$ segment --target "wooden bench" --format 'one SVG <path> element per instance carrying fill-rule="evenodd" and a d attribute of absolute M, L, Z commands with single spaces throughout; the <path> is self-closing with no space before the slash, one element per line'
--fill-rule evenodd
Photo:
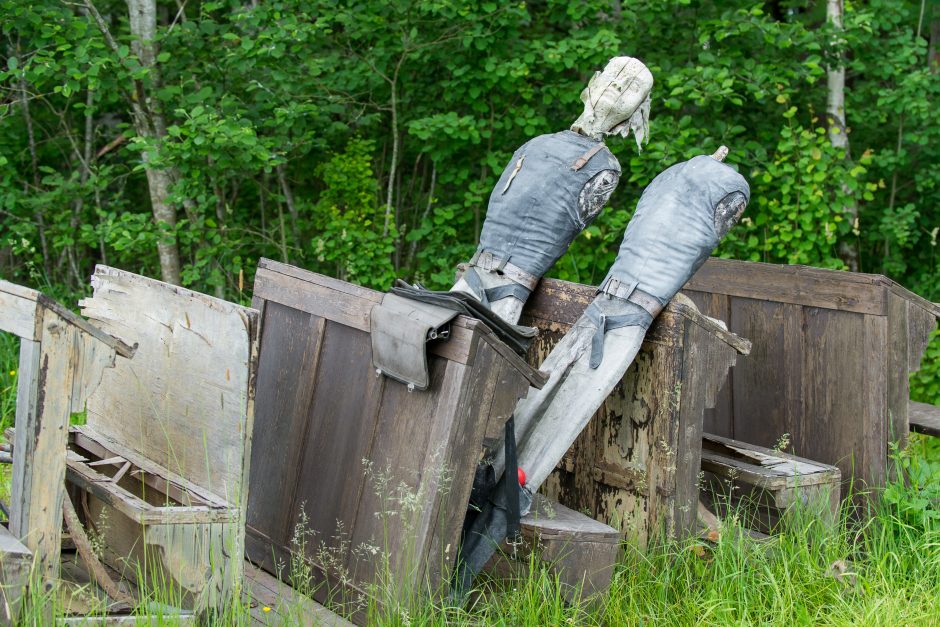
<path fill-rule="evenodd" d="M 611 526 L 642 548 L 661 532 L 671 537 L 687 537 L 695 535 L 702 429 L 705 411 L 715 404 L 730 367 L 751 348 L 747 340 L 727 331 L 722 324 L 703 315 L 688 299 L 678 294 L 654 321 L 635 360 L 628 371 L 541 489 L 546 496 Z M 540 332 L 529 354 L 529 363 L 537 367 L 594 298 L 596 287 L 543 278 L 524 309 L 521 323 L 538 327 Z"/>
<path fill-rule="evenodd" d="M 841 473 L 837 467 L 808 460 L 782 452 L 710 434 L 704 434 L 702 444 L 702 469 L 711 488 L 708 500 L 726 515 L 729 508 L 742 508 L 747 517 L 744 524 L 763 532 L 770 532 L 787 512 L 799 509 L 817 517 L 830 527 L 839 519 Z"/>
<path fill-rule="evenodd" d="M 940 437 L 940 407 L 930 404 L 913 401 L 910 401 L 909 408 L 909 415 L 910 431 L 935 437 Z"/>

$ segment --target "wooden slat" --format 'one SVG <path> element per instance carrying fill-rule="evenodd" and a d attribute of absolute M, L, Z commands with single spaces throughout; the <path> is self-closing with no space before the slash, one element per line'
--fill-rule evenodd
<path fill-rule="evenodd" d="M 0 623 L 7 625 L 19 624 L 17 620 L 23 594 L 28 583 L 33 561 L 32 553 L 4 526 L 0 524 Z"/>
<path fill-rule="evenodd" d="M 816 462 L 778 451 L 706 433 L 703 434 L 702 469 L 727 479 L 739 478 L 749 484 L 770 490 L 777 490 L 837 482 L 839 475 L 838 469 L 833 466 Z"/>
<path fill-rule="evenodd" d="M 885 348 L 886 356 L 887 397 L 886 401 L 888 422 L 887 427 L 887 434 L 889 441 L 896 442 L 903 448 L 907 446 L 909 433 L 908 405 L 910 393 L 910 372 L 909 368 L 910 334 L 909 313 L 910 303 L 893 292 L 889 292 L 888 309 L 888 334 Z"/>
<path fill-rule="evenodd" d="M 709 432 L 728 437 L 733 436 L 733 416 L 732 393 L 734 385 L 734 367 L 728 373 L 727 378 L 717 395 L 714 408 L 704 410 L 703 429 Z M 730 297 L 723 294 L 714 294 L 689 290 L 684 292 L 704 315 L 723 321 L 730 327 L 732 323 L 731 318 Z"/>
<path fill-rule="evenodd" d="M 801 266 L 780 265 L 710 258 L 689 281 L 684 289 L 725 294 L 733 296 L 860 313 L 882 315 L 886 313 L 886 291 L 883 276 L 852 273 Z"/>
<path fill-rule="evenodd" d="M 289 532 L 293 533 L 303 520 L 302 511 L 306 516 L 309 529 L 315 531 L 323 545 L 334 549 L 349 538 L 367 480 L 363 473 L 362 460 L 369 457 L 375 435 L 378 411 L 384 401 L 384 390 L 394 384 L 385 377 L 376 376 L 371 367 L 371 344 L 368 334 L 328 320 L 319 363 L 330 366 L 319 368 L 316 374 L 315 393 L 309 408 L 295 407 L 309 421 L 292 503 Z M 308 556 L 315 560 L 317 547 L 310 544 Z M 438 360 L 432 360 L 432 375 Z"/>
<path fill-rule="evenodd" d="M 25 349 L 25 364 L 21 364 L 20 388 L 24 393 L 22 412 L 19 403 L 17 408 L 13 490 L 11 502 L 11 530 L 36 556 L 41 581 L 55 581 L 58 572 L 66 459 L 64 455 L 67 443 L 71 403 L 70 395 L 76 366 L 84 357 L 75 349 L 82 343 L 79 329 L 64 322 L 54 311 L 44 310 L 41 337 L 38 345 L 22 339 L 21 360 Z"/>
<path fill-rule="evenodd" d="M 348 285 L 326 276 L 294 268 L 290 274 L 285 274 L 268 269 L 260 269 L 256 274 L 254 294 L 266 302 L 274 302 L 369 333 L 371 327 L 370 314 L 372 307 L 382 302 L 382 294 L 365 288 L 357 288 L 353 294 L 347 289 L 336 289 L 336 284 Z M 451 333 L 447 341 L 429 342 L 429 352 L 460 363 L 472 363 L 472 351 L 470 322 L 457 320 L 451 326 Z"/>
<path fill-rule="evenodd" d="M 252 452 L 253 486 L 248 506 L 248 524 L 263 529 L 279 542 L 288 544 L 293 523 L 290 519 L 293 491 L 285 488 L 297 485 L 309 420 L 306 412 L 297 409 L 311 407 L 326 323 L 325 319 L 271 301 L 266 303 L 261 342 L 262 346 L 257 385 L 257 417 Z M 282 381 L 292 381 L 292 385 L 281 385 Z"/>
<path fill-rule="evenodd" d="M 914 401 L 910 401 L 909 406 L 910 430 L 919 433 L 936 437 L 940 437 L 940 407 L 933 405 Z"/>

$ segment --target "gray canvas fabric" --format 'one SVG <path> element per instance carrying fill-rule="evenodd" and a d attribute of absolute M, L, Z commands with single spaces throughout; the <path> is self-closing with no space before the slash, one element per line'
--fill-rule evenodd
<path fill-rule="evenodd" d="M 586 225 L 579 210 L 579 197 L 586 184 L 599 173 L 605 170 L 621 171 L 620 165 L 606 146 L 577 171 L 572 167 L 576 160 L 597 145 L 597 141 L 568 130 L 534 138 L 518 149 L 502 174 L 490 197 L 487 215 L 480 238 L 479 252 L 487 252 L 518 267 L 537 278 L 543 276 L 566 250 L 573 239 Z"/>

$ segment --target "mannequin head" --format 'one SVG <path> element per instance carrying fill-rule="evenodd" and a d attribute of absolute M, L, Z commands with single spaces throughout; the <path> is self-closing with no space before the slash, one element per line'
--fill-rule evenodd
<path fill-rule="evenodd" d="M 639 150 L 642 143 L 647 140 L 650 103 L 650 93 L 653 83 L 653 76 L 643 63 L 634 57 L 613 57 L 601 72 L 596 72 L 580 96 L 585 110 L 570 128 L 574 131 L 597 140 L 602 140 L 605 136 L 616 135 L 627 137 L 632 129 Z"/>

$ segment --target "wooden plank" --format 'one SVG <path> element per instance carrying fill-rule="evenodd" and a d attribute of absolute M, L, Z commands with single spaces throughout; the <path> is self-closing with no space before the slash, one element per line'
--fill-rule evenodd
<path fill-rule="evenodd" d="M 161 491 L 180 501 L 185 501 L 187 493 L 193 495 L 201 502 L 217 508 L 225 508 L 231 506 L 228 502 L 182 476 L 161 466 L 118 442 L 91 429 L 87 425 L 71 427 L 70 432 L 76 444 L 100 457 L 118 456 L 129 461 L 136 467 L 146 472 L 148 486 Z"/>
<path fill-rule="evenodd" d="M 257 605 L 251 609 L 252 625 L 279 625 L 288 624 L 306 627 L 351 627 L 352 624 L 268 573 L 247 561 L 244 566 L 245 584 L 252 599 Z"/>
<path fill-rule="evenodd" d="M 315 392 L 309 409 L 298 407 L 294 410 L 306 415 L 309 422 L 292 504 L 289 531 L 292 535 L 306 525 L 308 531 L 317 532 L 317 542 L 307 545 L 308 557 L 315 560 L 319 546 L 326 547 L 342 563 L 344 556 L 337 555 L 342 544 L 349 542 L 362 494 L 367 484 L 361 460 L 369 458 L 375 435 L 380 407 L 385 402 L 384 391 L 392 382 L 375 374 L 371 367 L 371 343 L 368 334 L 328 320 L 319 362 L 330 367 L 320 367 L 316 375 Z M 436 371 L 432 359 L 431 372 Z"/>
<path fill-rule="evenodd" d="M 286 486 L 296 486 L 309 422 L 307 413 L 301 408 L 309 408 L 312 401 L 326 323 L 325 319 L 270 301 L 265 304 L 257 393 L 257 422 L 252 449 L 253 487 L 248 502 L 248 524 L 264 531 L 279 543 L 288 544 L 293 522 L 290 518 L 294 492 Z"/>
<path fill-rule="evenodd" d="M 24 412 L 17 408 L 14 468 L 15 481 L 11 501 L 11 531 L 35 554 L 39 576 L 43 582 L 54 582 L 58 575 L 67 444 L 71 404 L 70 396 L 76 365 L 83 357 L 76 351 L 82 342 L 79 329 L 65 322 L 54 311 L 44 310 L 42 332 L 37 358 L 34 344 L 22 339 L 26 352 L 26 375 Z"/>
<path fill-rule="evenodd" d="M 679 395 L 679 408 L 674 436 L 675 452 L 671 465 L 675 467 L 673 478 L 675 495 L 671 505 L 673 509 L 671 517 L 676 536 L 687 537 L 693 534 L 696 524 L 696 515 L 699 499 L 699 470 L 701 463 L 701 439 L 703 431 L 703 418 L 707 409 L 714 408 L 718 400 L 718 392 L 727 378 L 729 369 L 736 364 L 737 352 L 727 345 L 716 341 L 705 329 L 698 325 L 686 323 L 684 331 L 682 370 Z"/>
<path fill-rule="evenodd" d="M 96 295 L 81 302 L 83 313 L 109 333 L 139 346 L 135 359 L 118 363 L 115 368 L 106 372 L 97 391 L 88 400 L 87 424 L 91 429 L 125 445 L 163 467 L 185 477 L 227 501 L 236 502 L 241 498 L 252 361 L 252 331 L 258 312 L 186 289 L 99 265 L 92 280 Z"/>
<path fill-rule="evenodd" d="M 909 435 L 908 405 L 910 396 L 909 345 L 910 336 L 909 321 L 909 302 L 893 292 L 889 292 L 887 318 L 888 332 L 885 346 L 887 362 L 885 372 L 887 379 L 887 396 L 886 401 L 887 434 L 889 441 L 896 442 L 903 448 L 907 446 Z"/>
<path fill-rule="evenodd" d="M 940 408 L 934 405 L 913 401 L 909 401 L 910 430 L 921 434 L 940 437 Z"/>
<path fill-rule="evenodd" d="M 731 318 L 735 332 L 749 338 L 753 346 L 750 355 L 735 366 L 734 375 L 733 413 L 735 417 L 732 432 L 734 439 L 771 447 L 785 434 L 793 435 L 788 390 L 790 378 L 800 380 L 798 371 L 787 370 L 795 365 L 784 350 L 787 334 L 787 317 L 798 314 L 799 308 L 793 305 L 736 297 L 730 300 Z"/>
<path fill-rule="evenodd" d="M 929 344 L 934 337 L 933 333 L 937 328 L 937 317 L 933 311 L 929 311 L 913 303 L 908 303 L 908 310 L 908 368 L 911 373 L 920 369 L 923 356 Z"/>
<path fill-rule="evenodd" d="M 821 269 L 804 266 L 770 264 L 710 258 L 689 281 L 684 289 L 724 294 L 738 297 L 868 314 L 882 315 L 886 313 L 886 296 L 881 276 Z"/>
<path fill-rule="evenodd" d="M 260 268 L 256 275 L 254 291 L 256 296 L 267 302 L 274 302 L 366 332 L 371 328 L 370 314 L 372 307 L 381 302 L 383 294 L 364 288 L 358 288 L 351 294 L 349 289 L 337 289 L 336 284 L 349 285 L 332 278 L 294 268 L 290 275 Z M 471 329 L 472 320 L 458 318 L 451 326 L 451 334 L 447 340 L 429 343 L 429 352 L 463 364 L 472 362 Z"/>
<path fill-rule="evenodd" d="M 706 433 L 703 434 L 702 469 L 728 479 L 737 476 L 751 484 L 771 490 L 776 490 L 827 483 L 838 480 L 839 472 L 836 467 L 792 455 L 779 451 Z"/>
<path fill-rule="evenodd" d="M 715 406 L 711 409 L 706 409 L 703 415 L 703 430 L 729 437 L 733 436 L 733 406 L 732 391 L 734 387 L 734 368 L 727 373 L 727 380 L 722 386 L 715 400 Z M 687 290 L 682 293 L 690 298 L 702 314 L 724 322 L 730 327 L 732 325 L 731 318 L 730 297 L 726 295 Z"/>
<path fill-rule="evenodd" d="M 237 510 L 233 507 L 222 508 L 203 506 L 155 506 L 117 485 L 111 478 L 91 470 L 86 464 L 68 461 L 67 476 L 70 482 L 94 495 L 108 505 L 119 511 L 135 522 L 142 525 L 234 522 L 238 520 Z"/>
<path fill-rule="evenodd" d="M 866 317 L 860 314 L 827 309 L 805 308 L 803 313 L 805 338 L 802 381 L 804 398 L 804 409 L 799 426 L 792 435 L 793 452 L 800 456 L 839 467 L 845 483 L 853 476 L 859 480 L 855 487 L 862 490 L 867 485 L 881 485 L 884 477 L 886 443 L 883 413 L 875 423 L 869 422 L 873 416 L 865 405 L 876 396 L 878 383 L 867 379 L 867 364 Z"/>
<path fill-rule="evenodd" d="M 364 482 L 353 529 L 350 536 L 351 545 L 375 547 L 379 555 L 362 557 L 350 553 L 347 566 L 356 581 L 378 582 L 386 563 L 396 584 L 408 593 L 414 593 L 412 572 L 417 571 L 420 582 L 429 538 L 424 517 L 431 514 L 441 479 L 442 464 L 445 460 L 447 440 L 440 439 L 452 429 L 466 366 L 434 359 L 430 365 L 430 386 L 422 393 L 409 392 L 406 385 L 393 381 L 385 382 L 372 448 L 367 457 Z"/>

